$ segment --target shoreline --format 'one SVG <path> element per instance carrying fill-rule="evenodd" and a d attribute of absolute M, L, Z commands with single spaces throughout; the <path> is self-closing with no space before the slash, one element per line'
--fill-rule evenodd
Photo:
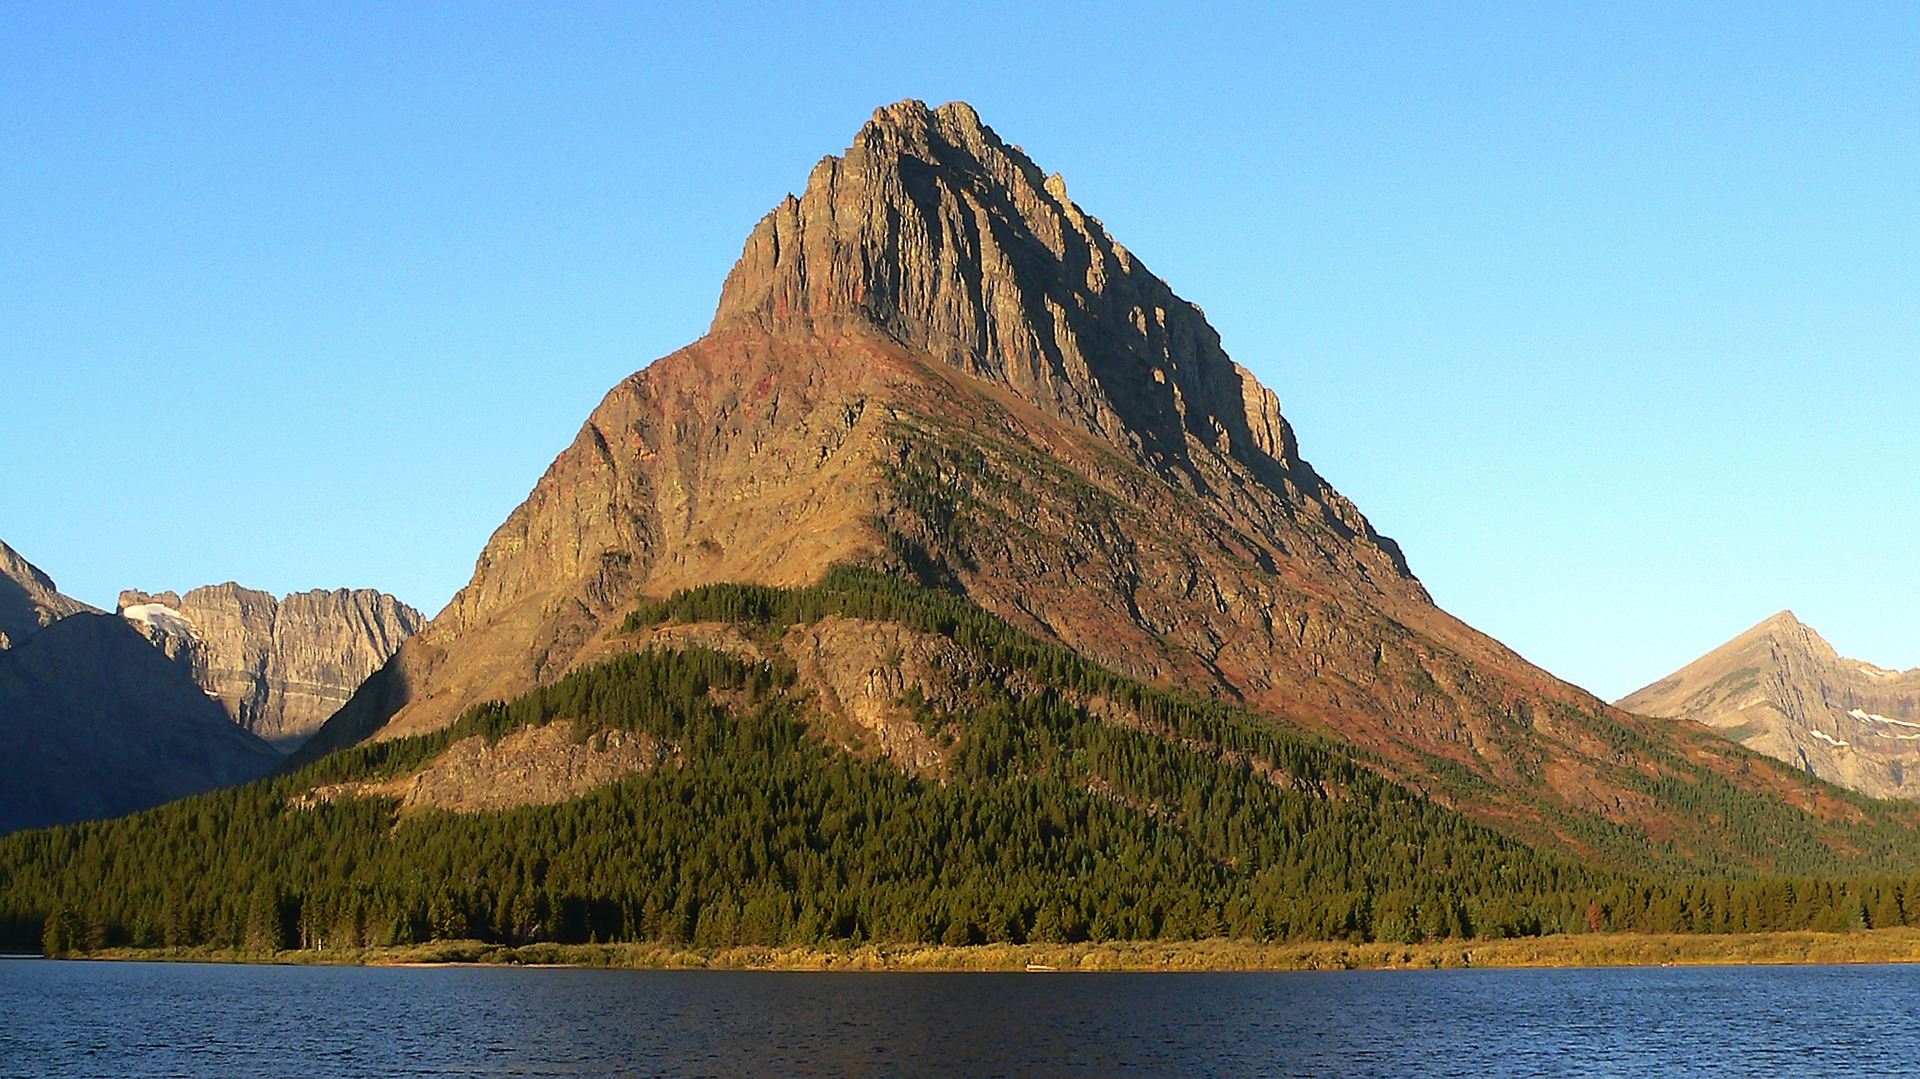
<path fill-rule="evenodd" d="M 901 972 L 1196 972 L 1746 965 L 1816 965 L 1920 962 L 1920 929 L 1901 927 L 1840 933 L 1792 932 L 1716 935 L 1600 933 L 1497 940 L 1454 940 L 1414 944 L 1327 942 L 1273 944 L 1236 940 L 1165 941 L 963 946 L 888 944 L 698 948 L 657 944 L 503 945 L 450 940 L 420 945 L 263 953 L 234 949 L 105 949 L 72 956 L 79 959 L 389 967 L 545 967 L 678 970 Z"/>

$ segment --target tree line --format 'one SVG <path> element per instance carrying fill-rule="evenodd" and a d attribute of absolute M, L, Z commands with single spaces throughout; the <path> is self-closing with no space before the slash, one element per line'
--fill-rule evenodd
<path fill-rule="evenodd" d="M 18 834 L 0 841 L 0 947 L 60 954 L 104 946 L 329 948 L 471 938 L 505 943 L 647 941 L 708 946 L 880 941 L 958 943 L 1191 938 L 1417 940 L 1619 930 L 1689 932 L 1851 928 L 1920 924 L 1920 876 L 1865 880 L 1662 878 L 1621 872 L 1531 848 L 1381 778 L 1337 746 L 1204 701 L 1143 686 L 1020 633 L 963 601 L 870 573 L 843 569 L 809 590 L 710 585 L 636 613 L 629 630 L 666 620 L 729 621 L 770 633 L 829 613 L 893 621 L 953 639 L 973 657 L 972 674 L 954 671 L 963 704 L 943 711 L 913 699 L 921 724 L 953 745 L 942 776 L 920 777 L 832 745 L 812 721 L 818 707 L 786 668 L 698 648 L 626 655 L 506 702 L 480 705 L 440 732 L 353 747 L 287 775 L 162 806 L 128 818 Z M 402 815 L 391 797 L 303 798 L 320 785 L 387 779 L 415 771 L 457 740 L 564 722 L 581 741 L 610 728 L 640 731 L 677 750 L 672 762 L 559 804 L 472 815 L 433 810 Z M 1139 727 L 1102 722 L 1084 703 L 1096 694 L 1135 712 Z"/>

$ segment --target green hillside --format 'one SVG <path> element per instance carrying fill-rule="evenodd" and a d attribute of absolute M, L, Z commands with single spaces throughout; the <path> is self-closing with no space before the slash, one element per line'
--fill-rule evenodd
<path fill-rule="evenodd" d="M 1143 687 L 1020 633 L 963 601 L 863 571 L 839 570 L 808 590 L 713 585 L 678 595 L 631 618 L 629 633 L 663 622 L 729 622 L 767 638 L 830 614 L 896 622 L 950 639 L 978 663 L 961 710 L 918 709 L 923 730 L 952 747 L 943 775 L 919 777 L 832 743 L 792 670 L 699 648 L 638 652 L 574 674 L 511 703 L 479 706 L 445 731 L 347 749 L 287 775 L 115 820 L 14 835 L 0 841 L 0 949 L 61 951 L 98 945 L 349 946 L 467 937 L 508 942 L 657 941 L 712 945 L 883 940 L 951 943 L 1207 937 L 1407 940 L 1623 929 L 1694 931 L 1853 927 L 1920 922 L 1920 881 L 1662 880 L 1540 852 L 1382 779 L 1339 747 L 1212 704 Z M 619 728 L 678 747 L 678 759 L 570 802 L 487 813 L 400 812 L 393 797 L 303 798 L 318 786 L 406 776 L 461 739 L 564 721 L 579 741 Z M 1097 720 L 1085 703 L 1096 695 L 1140 717 L 1136 727 Z"/>

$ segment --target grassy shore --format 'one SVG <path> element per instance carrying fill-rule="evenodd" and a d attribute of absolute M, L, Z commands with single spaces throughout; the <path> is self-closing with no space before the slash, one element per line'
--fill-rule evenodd
<path fill-rule="evenodd" d="M 1619 966 L 1879 963 L 1920 961 L 1920 929 L 1893 928 L 1845 933 L 1803 932 L 1713 935 L 1580 934 L 1521 939 L 1407 944 L 1330 942 L 1279 944 L 1226 940 L 1013 945 L 947 946 L 871 944 L 839 947 L 743 947 L 702 949 L 646 944 L 504 946 L 463 940 L 401 947 L 263 953 L 207 949 L 116 949 L 90 953 L 92 958 L 334 965 L 554 965 L 640 969 L 864 971 L 1022 971 L 1041 967 L 1061 971 L 1190 971 L 1503 968 Z"/>

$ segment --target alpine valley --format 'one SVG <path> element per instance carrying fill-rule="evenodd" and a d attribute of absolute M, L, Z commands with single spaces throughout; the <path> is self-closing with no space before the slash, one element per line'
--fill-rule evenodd
<path fill-rule="evenodd" d="M 266 780 L 111 820 L 0 840 L 0 945 L 62 951 L 99 944 L 330 947 L 472 937 L 501 942 L 643 940 L 704 944 L 1226 937 L 1408 940 L 1626 928 L 1716 931 L 1920 923 L 1920 807 L 1869 799 L 1748 749 L 1701 724 L 1625 712 L 1555 678 L 1435 606 L 1400 550 L 1306 463 L 1276 396 L 1228 356 L 1208 322 L 964 104 L 886 107 L 751 232 L 707 335 L 616 385 L 480 554 L 472 580 Z"/>

